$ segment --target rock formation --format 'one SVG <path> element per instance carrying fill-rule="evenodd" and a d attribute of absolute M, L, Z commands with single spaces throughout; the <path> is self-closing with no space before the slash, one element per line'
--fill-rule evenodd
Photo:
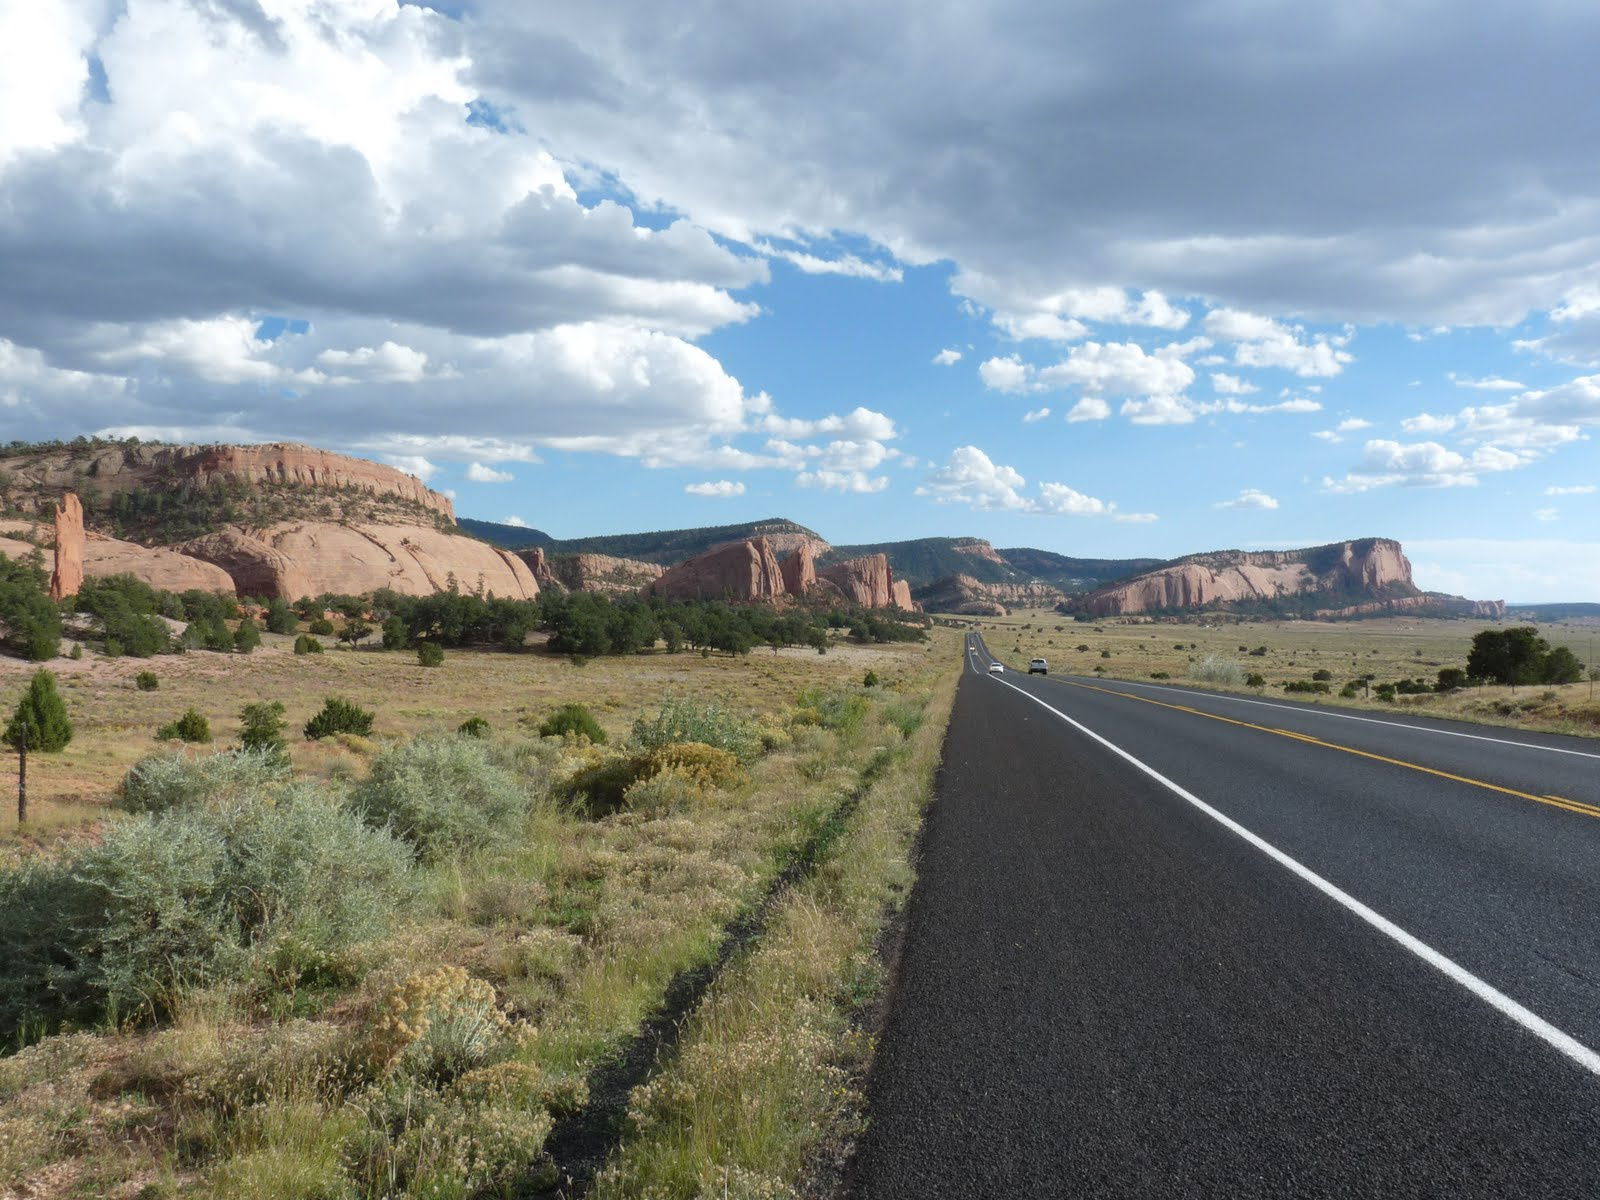
<path fill-rule="evenodd" d="M 422 595 L 451 588 L 515 599 L 531 599 L 538 594 L 538 583 L 526 564 L 512 553 L 469 538 L 418 525 L 340 524 L 298 520 L 255 531 L 231 529 L 179 545 L 180 552 L 216 564 L 229 574 L 240 594 L 293 599 L 330 592 L 356 594 L 387 588 L 404 595 Z"/>
<path fill-rule="evenodd" d="M 561 591 L 588 591 L 614 595 L 634 595 L 662 576 L 667 569 L 657 564 L 633 559 L 589 553 L 550 555 L 541 546 L 518 553 L 541 587 Z"/>
<path fill-rule="evenodd" d="M 1398 543 L 1389 539 L 1365 539 L 1299 550 L 1274 552 L 1224 552 L 1196 555 L 1089 593 L 1072 601 L 1073 609 L 1098 616 L 1220 607 L 1288 607 L 1304 615 L 1357 615 L 1432 608 L 1469 613 L 1476 602 L 1446 597 L 1428 598 L 1413 584 L 1410 564 Z M 1481 602 L 1489 612 L 1499 602 Z"/>
<path fill-rule="evenodd" d="M 124 574 L 131 575 L 156 589 L 177 593 L 194 590 L 230 595 L 236 594 L 235 584 L 227 572 L 212 564 L 168 549 L 147 547 L 90 533 L 85 547 L 84 570 L 89 577 L 98 578 Z"/>
<path fill-rule="evenodd" d="M 84 579 L 84 555 L 86 539 L 83 510 L 78 495 L 68 491 L 56 509 L 54 520 L 55 530 L 55 558 L 50 585 L 50 597 L 56 601 L 78 594 Z"/>
<path fill-rule="evenodd" d="M 255 485 L 296 485 L 328 491 L 352 489 L 372 498 L 391 498 L 426 509 L 453 523 L 453 508 L 450 499 L 426 487 L 422 481 L 395 468 L 302 445 L 283 443 L 255 445 L 200 444 L 168 445 L 152 444 L 69 447 L 0 460 L 18 494 L 49 495 L 90 485 L 103 496 L 143 489 L 169 490 L 227 482 Z"/>
<path fill-rule="evenodd" d="M 807 597 L 814 589 L 817 581 L 814 551 L 810 540 L 802 540 L 781 563 L 782 580 L 787 594 L 799 598 Z"/>
<path fill-rule="evenodd" d="M 897 579 L 891 584 L 891 606 L 906 611 L 914 611 L 918 608 L 912 598 L 910 587 L 908 581 Z"/>
<path fill-rule="evenodd" d="M 845 597 L 852 602 L 868 608 L 887 608 L 894 605 L 892 572 L 886 556 L 880 553 L 847 560 L 823 569 L 818 576 L 838 587 Z"/>
<path fill-rule="evenodd" d="M 738 601 L 770 601 L 786 595 L 782 571 L 769 541 L 763 537 L 752 540 L 726 544 L 671 567 L 648 587 L 657 594 L 679 598 L 728 599 Z"/>

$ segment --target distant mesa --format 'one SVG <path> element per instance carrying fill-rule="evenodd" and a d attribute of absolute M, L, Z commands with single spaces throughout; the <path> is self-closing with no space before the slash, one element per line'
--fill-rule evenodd
<path fill-rule="evenodd" d="M 78 439 L 71 443 L 9 446 L 0 459 L 1 551 L 14 556 L 43 551 L 56 595 L 73 594 L 84 578 L 129 573 L 157 588 L 287 598 L 388 589 L 415 595 L 453 588 L 527 600 L 544 590 L 782 603 L 798 602 L 997 616 L 1016 608 L 1048 608 L 1089 617 L 1156 618 L 1211 611 L 1257 616 L 1350 618 L 1397 613 L 1502 618 L 1505 605 L 1420 591 L 1398 541 L 1370 538 L 1283 552 L 1216 551 L 1173 560 L 1075 558 L 1034 547 L 997 548 L 979 537 L 943 537 L 835 546 L 804 525 L 779 517 L 728 525 L 560 540 L 528 527 L 455 518 L 450 499 L 396 468 L 303 445 L 170 445 Z"/>
<path fill-rule="evenodd" d="M 1413 582 L 1411 565 L 1397 540 L 1369 538 L 1295 550 L 1263 552 L 1223 551 L 1193 555 L 1070 599 L 1062 608 L 1096 617 L 1229 610 L 1248 614 L 1344 618 L 1407 612 L 1498 618 L 1506 612 L 1503 601 L 1477 601 L 1419 590 Z"/>

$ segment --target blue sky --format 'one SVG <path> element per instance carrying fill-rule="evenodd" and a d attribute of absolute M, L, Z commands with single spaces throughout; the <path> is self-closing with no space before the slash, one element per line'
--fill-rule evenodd
<path fill-rule="evenodd" d="M 1375 534 L 1401 539 L 1423 587 L 1509 601 L 1600 600 L 1600 159 L 1587 49 L 1600 42 L 1600 10 L 1549 0 L 1504 8 L 1358 0 L 1320 10 L 1282 0 L 1130 7 L 1107 2 L 713 4 L 552 6 L 486 0 L 429 7 L 353 0 L 67 0 L 0 10 L 0 438 L 124 434 L 186 440 L 299 440 L 395 463 L 453 494 L 462 515 L 522 522 L 564 536 L 791 516 L 839 543 L 956 534 L 1086 556 L 1168 556 L 1208 549 L 1298 546 Z"/>

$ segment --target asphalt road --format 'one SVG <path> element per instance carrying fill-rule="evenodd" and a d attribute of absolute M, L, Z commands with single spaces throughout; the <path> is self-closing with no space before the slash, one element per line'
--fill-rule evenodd
<path fill-rule="evenodd" d="M 975 641 L 956 702 L 891 1004 L 869 1091 L 869 1124 L 855 1166 L 851 1193 L 864 1198 L 967 1196 L 1279 1196 L 1600 1197 L 1600 849 L 1600 743 L 1454 724 L 1385 719 L 1177 688 L 986 672 L 988 653 Z"/>

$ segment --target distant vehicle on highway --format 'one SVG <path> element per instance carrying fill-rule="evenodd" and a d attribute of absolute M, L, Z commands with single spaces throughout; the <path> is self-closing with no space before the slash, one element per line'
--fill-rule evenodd
<path fill-rule="evenodd" d="M 1048 665 L 1046 659 L 1039 657 L 1034 657 L 1029 664 L 1028 673 L 1031 675 L 1035 673 L 1046 675 L 1048 674 Z"/>
<path fill-rule="evenodd" d="M 990 674 L 1003 674 L 1004 670 L 1002 663 L 995 661 L 990 664 L 988 670 Z"/>

